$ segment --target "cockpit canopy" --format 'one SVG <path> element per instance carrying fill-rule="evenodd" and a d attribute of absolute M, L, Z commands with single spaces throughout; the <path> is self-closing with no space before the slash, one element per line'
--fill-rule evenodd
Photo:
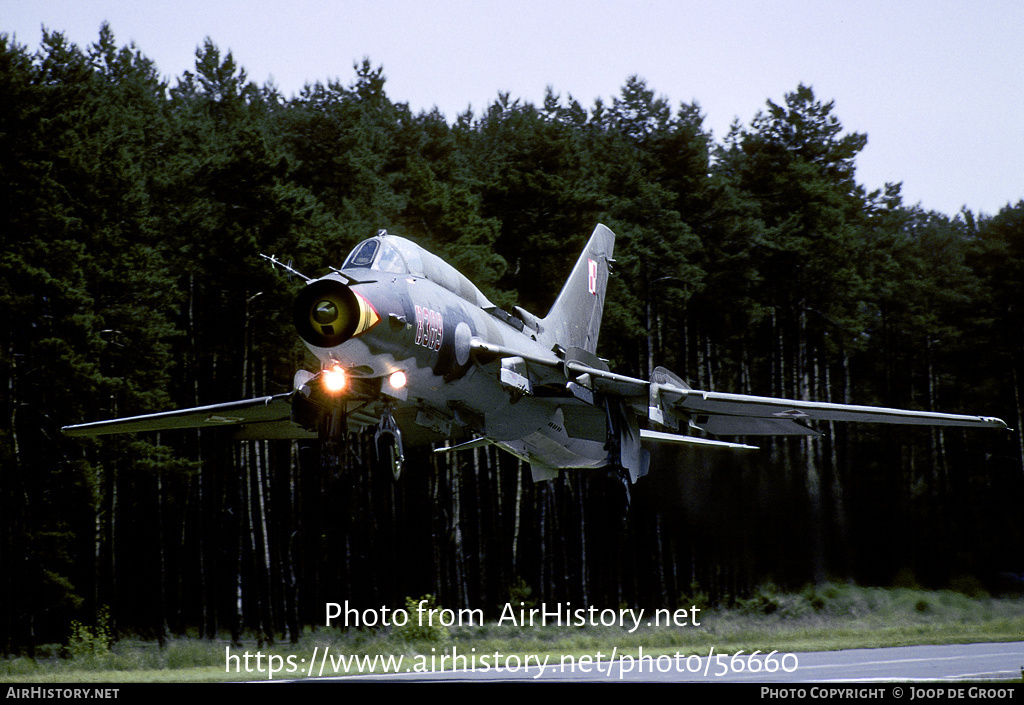
<path fill-rule="evenodd" d="M 363 241 L 356 246 L 345 261 L 341 269 L 358 268 L 367 268 L 378 271 L 420 277 L 424 276 L 422 259 L 419 246 L 403 238 L 382 233 L 376 237 Z"/>
<path fill-rule="evenodd" d="M 472 282 L 448 263 L 405 238 L 392 235 L 382 230 L 376 237 L 368 239 L 356 245 L 343 264 L 342 269 L 363 269 L 427 279 L 445 288 L 471 303 L 484 309 L 494 307 Z"/>

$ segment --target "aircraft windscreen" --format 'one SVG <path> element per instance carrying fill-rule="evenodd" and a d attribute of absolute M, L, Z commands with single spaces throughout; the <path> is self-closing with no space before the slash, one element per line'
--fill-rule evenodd
<path fill-rule="evenodd" d="M 356 246 L 345 261 L 342 268 L 367 268 L 371 266 L 377 252 L 379 241 L 375 239 L 371 239 L 363 242 Z"/>

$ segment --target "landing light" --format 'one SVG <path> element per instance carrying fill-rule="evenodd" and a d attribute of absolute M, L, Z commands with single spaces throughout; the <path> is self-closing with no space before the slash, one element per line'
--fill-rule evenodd
<path fill-rule="evenodd" d="M 397 389 L 401 389 L 406 385 L 407 381 L 406 375 L 401 369 L 391 374 L 389 378 L 389 382 L 392 388 Z"/>
<path fill-rule="evenodd" d="M 347 380 L 346 374 L 340 365 L 335 364 L 331 369 L 324 370 L 323 375 L 323 380 L 326 390 L 331 393 L 337 393 L 341 391 L 345 388 Z"/>

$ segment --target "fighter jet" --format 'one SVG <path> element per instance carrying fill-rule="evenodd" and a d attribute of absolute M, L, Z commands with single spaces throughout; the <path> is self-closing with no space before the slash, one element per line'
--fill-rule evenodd
<path fill-rule="evenodd" d="M 405 443 L 444 442 L 435 452 L 452 452 L 490 443 L 529 463 L 534 480 L 553 479 L 562 469 L 615 468 L 627 486 L 648 472 L 650 443 L 669 442 L 748 451 L 757 447 L 693 434 L 697 431 L 715 436 L 820 435 L 806 421 L 843 421 L 1006 429 L 1006 423 L 996 418 L 792 400 L 691 389 L 680 377 L 659 366 L 649 380 L 614 373 L 596 353 L 615 237 L 607 227 L 598 224 L 548 314 L 542 319 L 517 306 L 510 313 L 492 304 L 472 282 L 445 261 L 409 240 L 382 231 L 357 245 L 340 268 L 314 280 L 272 257 L 266 257 L 306 281 L 293 306 L 296 331 L 319 362 L 318 371 L 297 371 L 291 392 L 260 398 L 64 427 L 67 436 L 82 436 L 188 428 L 232 427 L 236 439 L 341 439 L 347 430 L 374 427 L 378 455 L 398 479 L 405 456 Z"/>

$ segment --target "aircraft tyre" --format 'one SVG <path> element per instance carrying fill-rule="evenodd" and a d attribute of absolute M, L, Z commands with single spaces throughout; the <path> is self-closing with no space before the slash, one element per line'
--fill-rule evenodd
<path fill-rule="evenodd" d="M 376 440 L 376 447 L 378 463 L 382 466 L 382 470 L 389 467 L 392 474 L 393 480 L 397 482 L 400 478 L 404 461 L 400 440 L 389 433 L 381 433 Z"/>

